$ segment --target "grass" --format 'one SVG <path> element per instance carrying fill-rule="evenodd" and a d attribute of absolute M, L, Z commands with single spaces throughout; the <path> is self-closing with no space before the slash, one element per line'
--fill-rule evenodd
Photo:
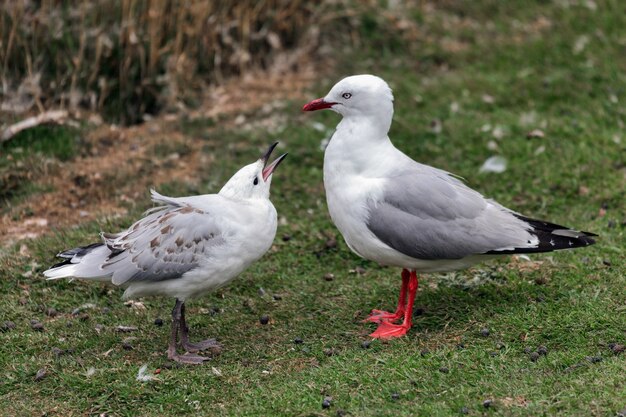
<path fill-rule="evenodd" d="M 74 156 L 80 142 L 76 129 L 63 126 L 39 126 L 34 128 L 21 132 L 9 141 L 0 144 L 0 210 L 3 211 L 25 197 L 40 192 L 45 192 L 46 189 L 33 182 L 34 177 L 40 176 L 48 170 L 46 161 L 52 158 L 65 162 Z"/>
<path fill-rule="evenodd" d="M 613 353 L 608 344 L 626 342 L 624 243 L 624 76 L 626 27 L 620 2 L 597 2 L 595 11 L 584 5 L 536 2 L 517 10 L 507 3 L 485 1 L 459 10 L 447 2 L 435 10 L 410 13 L 426 37 L 394 39 L 389 48 L 379 48 L 384 39 L 374 38 L 374 48 L 363 47 L 339 62 L 337 73 L 316 89 L 316 98 L 344 74 L 376 72 L 392 84 L 396 98 L 396 114 L 391 136 L 395 144 L 414 158 L 466 177 L 471 186 L 522 213 L 600 233 L 599 244 L 584 250 L 534 256 L 540 265 L 502 260 L 453 274 L 422 277 L 416 305 L 419 309 L 410 336 L 387 343 L 373 341 L 366 350 L 362 345 L 373 327 L 359 322 L 371 308 L 393 308 L 399 286 L 399 271 L 361 260 L 350 252 L 331 223 L 324 203 L 320 141 L 324 135 L 312 127 L 313 120 L 332 130 L 338 119 L 331 113 L 300 115 L 300 102 L 286 107 L 291 122 L 279 136 L 257 129 L 247 132 L 212 129 L 201 138 L 229 143 L 247 141 L 247 146 L 220 153 L 220 162 L 202 169 L 203 192 L 216 192 L 236 168 L 257 158 L 266 144 L 278 139 L 290 154 L 275 175 L 272 198 L 282 219 L 273 250 L 229 286 L 189 304 L 188 314 L 195 337 L 217 337 L 227 349 L 203 367 L 174 367 L 164 358 L 172 300 L 146 298 L 144 311 L 122 305 L 120 290 L 85 282 L 46 282 L 40 274 L 59 249 L 92 242 L 100 229 L 113 230 L 130 225 L 132 217 L 91 222 L 26 243 L 31 257 L 18 256 L 19 247 L 0 261 L 0 317 L 16 322 L 16 329 L 0 333 L 0 395 L 5 415 L 323 415 L 385 416 L 410 415 L 438 416 L 459 415 L 464 407 L 469 415 L 530 415 L 611 416 L 626 407 L 625 355 Z M 508 159 L 508 169 L 502 174 L 477 174 L 481 163 L 494 153 Z M 140 384 L 135 378 L 141 365 L 162 369 L 157 380 Z M 177 195 L 198 191 L 180 182 L 165 188 Z M 380 35 L 370 16 L 361 40 Z M 449 52 L 440 42 L 445 38 L 469 45 Z M 525 349 L 536 350 L 541 344 L 549 350 L 534 363 Z M 126 335 L 115 331 L 116 325 L 137 325 L 138 331 Z M 527 132 L 541 128 L 546 137 L 526 139 Z M 30 329 L 31 318 L 44 323 L 43 333 Z M 574 54 L 579 37 L 588 36 L 586 48 Z M 323 397 L 332 396 L 331 408 L 321 409 Z M 258 317 L 269 314 L 271 324 L 260 326 Z M 441 123 L 441 133 L 432 132 L 433 119 Z M 37 370 L 46 369 L 46 377 L 35 382 Z M 84 304 L 92 305 L 74 316 L 71 311 Z M 165 320 L 163 328 L 152 324 L 157 316 Z M 55 317 L 45 315 L 50 307 L 61 313 Z M 322 279 L 327 272 L 335 274 L 332 282 Z M 336 237 L 337 247 L 325 242 Z"/>

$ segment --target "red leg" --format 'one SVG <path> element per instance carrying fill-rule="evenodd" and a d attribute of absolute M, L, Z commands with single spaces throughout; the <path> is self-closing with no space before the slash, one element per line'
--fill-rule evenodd
<path fill-rule="evenodd" d="M 377 330 L 370 335 L 372 337 L 385 339 L 403 336 L 408 332 L 412 325 L 413 304 L 418 286 L 418 279 L 415 271 L 411 271 L 408 286 L 409 297 L 404 314 L 404 319 L 403 323 L 398 325 L 383 321 L 378 327 Z"/>
<path fill-rule="evenodd" d="M 406 269 L 402 269 L 402 284 L 399 297 L 397 308 L 394 313 L 390 313 L 382 310 L 378 310 L 374 309 L 367 318 L 362 321 L 365 322 L 371 322 L 380 323 L 386 321 L 393 322 L 398 320 L 404 317 L 405 308 L 406 300 L 406 294 L 409 282 L 410 276 L 410 272 Z"/>

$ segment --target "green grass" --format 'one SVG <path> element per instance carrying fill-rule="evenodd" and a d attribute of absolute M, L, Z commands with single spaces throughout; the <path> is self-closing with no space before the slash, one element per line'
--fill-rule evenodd
<path fill-rule="evenodd" d="M 46 162 L 51 158 L 55 158 L 61 161 L 66 161 L 74 157 L 75 153 L 79 146 L 78 129 L 62 126 L 38 126 L 21 132 L 10 140 L 0 144 L 0 213 L 4 211 L 30 195 L 48 190 L 33 181 L 37 178 L 50 171 Z"/>
<path fill-rule="evenodd" d="M 226 346 L 223 354 L 201 367 L 172 367 L 164 357 L 172 300 L 146 299 L 144 311 L 123 306 L 120 290 L 86 282 L 46 282 L 41 275 L 59 249 L 92 242 L 100 229 L 113 230 L 130 225 L 132 217 L 88 224 L 27 242 L 31 258 L 20 257 L 17 249 L 0 261 L 0 317 L 16 322 L 17 328 L 0 334 L 0 397 L 5 415 L 263 415 L 337 415 L 340 409 L 353 416 L 456 416 L 464 406 L 470 415 L 526 415 L 611 416 L 626 407 L 625 355 L 611 352 L 609 343 L 626 343 L 624 243 L 624 129 L 626 20 L 621 2 L 597 2 L 597 9 L 537 2 L 516 10 L 507 2 L 485 1 L 478 5 L 413 14 L 426 36 L 417 43 L 395 38 L 388 49 L 378 47 L 385 39 L 375 38 L 375 49 L 362 48 L 339 61 L 337 73 L 311 97 L 316 98 L 344 74 L 367 72 L 378 74 L 393 84 L 397 113 L 391 134 L 394 144 L 416 159 L 460 174 L 473 187 L 519 212 L 600 233 L 598 244 L 584 250 L 533 256 L 544 263 L 536 270 L 517 270 L 506 259 L 454 274 L 423 276 L 416 303 L 421 312 L 407 338 L 361 347 L 374 326 L 359 323 L 371 308 L 393 308 L 399 287 L 399 271 L 359 259 L 348 250 L 328 217 L 322 183 L 321 133 L 310 126 L 314 120 L 332 129 L 339 119 L 333 113 L 300 114 L 301 103 L 293 103 L 285 109 L 292 123 L 278 136 L 256 129 L 252 133 L 214 129 L 202 134 L 209 144 L 248 141 L 248 146 L 221 152 L 219 162 L 201 169 L 201 192 L 216 192 L 238 167 L 255 160 L 270 141 L 279 140 L 290 155 L 274 177 L 272 197 L 282 220 L 273 249 L 231 285 L 188 305 L 188 316 L 196 338 L 216 337 Z M 508 169 L 502 174 L 477 174 L 481 163 L 494 153 L 508 158 Z M 163 369 L 156 380 L 142 384 L 134 379 L 142 364 Z M 445 52 L 438 41 L 444 37 L 470 43 L 466 50 Z M 199 191 L 183 183 L 172 183 L 163 188 L 176 195 Z M 541 16 L 552 24 L 539 34 L 526 29 Z M 534 363 L 524 349 L 541 345 L 549 350 Z M 581 35 L 590 37 L 586 48 L 576 55 L 572 49 Z M 138 331 L 126 335 L 114 332 L 117 325 L 137 325 Z M 376 17 L 369 17 L 361 36 L 377 30 Z M 546 132 L 543 139 L 526 139 L 526 134 L 537 127 Z M 442 121 L 442 133 L 434 134 L 429 127 L 433 119 Z M 87 302 L 95 306 L 74 317 L 70 312 Z M 41 320 L 45 332 L 31 330 L 29 320 Z M 487 125 L 499 127 L 505 134 L 497 140 Z M 62 314 L 51 319 L 44 313 L 51 306 Z M 330 236 L 339 240 L 336 249 L 324 246 Z M 322 410 L 323 397 L 332 396 L 332 407 Z M 267 313 L 271 324 L 262 327 L 257 319 Z M 48 370 L 42 381 L 34 381 L 38 369 Z M 130 336 L 133 350 L 124 350 L 121 343 Z M 156 316 L 165 319 L 163 328 L 152 324 Z M 486 147 L 491 139 L 499 146 L 495 153 Z M 53 348 L 74 350 L 56 357 Z M 482 95 L 492 96 L 495 103 L 483 102 Z M 494 400 L 489 410 L 482 406 L 486 399 Z M 335 275 L 333 282 L 322 279 L 329 272 Z M 365 275 L 353 273 L 356 267 L 365 268 Z M 485 338 L 479 330 L 491 329 Z"/>

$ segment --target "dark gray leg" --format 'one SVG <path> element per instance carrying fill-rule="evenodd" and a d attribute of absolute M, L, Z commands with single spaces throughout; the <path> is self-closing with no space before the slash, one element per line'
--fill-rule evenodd
<path fill-rule="evenodd" d="M 204 361 L 210 359 L 199 355 L 189 354 L 180 355 L 176 352 L 177 338 L 178 332 L 181 328 L 184 306 L 184 302 L 177 299 L 172 312 L 172 320 L 171 335 L 167 353 L 168 359 L 181 363 L 190 364 L 200 364 Z"/>
<path fill-rule="evenodd" d="M 184 303 L 181 308 L 180 328 L 181 338 L 181 345 L 187 352 L 194 353 L 201 351 L 210 349 L 213 354 L 220 354 L 222 346 L 214 339 L 208 339 L 197 343 L 193 343 L 189 341 L 189 329 L 186 323 L 185 316 L 185 308 Z"/>

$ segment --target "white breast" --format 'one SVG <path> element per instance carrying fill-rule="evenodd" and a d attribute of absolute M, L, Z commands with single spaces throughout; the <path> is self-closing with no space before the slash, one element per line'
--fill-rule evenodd
<path fill-rule="evenodd" d="M 350 249 L 363 258 L 374 260 L 383 263 L 384 259 L 380 258 L 388 247 L 378 240 L 367 227 L 368 212 L 366 203 L 370 200 L 377 201 L 382 194 L 383 172 L 387 169 L 380 162 L 386 159 L 385 155 L 390 151 L 384 146 L 378 146 L 373 153 L 372 148 L 368 146 L 368 152 L 364 152 L 363 147 L 352 147 L 339 130 L 326 148 L 324 163 L 324 182 L 329 212 L 333 221 L 343 236 Z M 372 161 L 372 154 L 376 155 L 377 161 Z"/>

